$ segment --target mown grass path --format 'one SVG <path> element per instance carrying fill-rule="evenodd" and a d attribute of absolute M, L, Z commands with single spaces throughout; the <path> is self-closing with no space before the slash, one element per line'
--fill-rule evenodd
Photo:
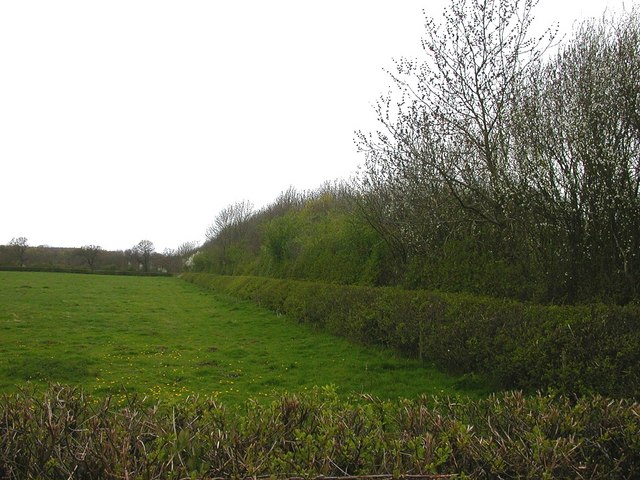
<path fill-rule="evenodd" d="M 136 277 L 24 272 L 0 272 L 0 392 L 10 392 L 28 382 L 38 387 L 54 382 L 80 385 L 89 392 L 101 394 L 140 393 L 156 398 L 177 399 L 189 394 L 218 395 L 225 403 L 236 404 L 248 398 L 271 398 L 283 392 L 303 391 L 317 385 L 335 385 L 339 393 L 365 392 L 385 398 L 410 397 L 421 394 L 482 395 L 481 391 L 460 386 L 457 379 L 410 360 L 399 358 L 391 352 L 357 345 L 296 323 L 246 302 L 214 294 L 176 278 L 159 277 Z"/>

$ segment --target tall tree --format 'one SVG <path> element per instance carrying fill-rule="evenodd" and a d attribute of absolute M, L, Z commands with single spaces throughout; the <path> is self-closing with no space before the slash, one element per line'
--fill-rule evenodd
<path fill-rule="evenodd" d="M 147 240 L 142 240 L 136 245 L 132 249 L 132 253 L 134 257 L 139 263 L 142 267 L 145 272 L 149 272 L 151 267 L 151 259 L 152 255 L 155 251 L 154 245 L 151 241 Z"/>
<path fill-rule="evenodd" d="M 86 245 L 80 248 L 80 253 L 87 263 L 87 264 L 92 272 L 95 267 L 95 263 L 97 258 L 102 250 L 101 246 L 93 245 Z"/>
<path fill-rule="evenodd" d="M 28 247 L 28 241 L 26 237 L 16 237 L 11 240 L 9 244 L 14 251 L 20 267 L 24 267 L 26 263 L 26 254 Z"/>
<path fill-rule="evenodd" d="M 253 214 L 253 204 L 248 201 L 241 201 L 229 205 L 221 210 L 206 231 L 206 236 L 208 240 L 208 248 L 218 264 L 218 271 L 222 273 L 230 273 L 229 269 L 233 263 L 230 253 L 231 246 L 242 239 L 247 230 L 249 224 L 249 220 Z"/>
<path fill-rule="evenodd" d="M 253 204 L 249 201 L 245 200 L 231 204 L 221 210 L 216 216 L 213 223 L 207 228 L 206 237 L 210 241 L 222 236 L 228 235 L 237 236 L 237 230 L 241 229 L 243 225 L 253 213 Z"/>
<path fill-rule="evenodd" d="M 175 250 L 175 254 L 179 256 L 184 259 L 190 256 L 195 252 L 198 247 L 198 241 L 189 241 L 183 243 Z"/>
<path fill-rule="evenodd" d="M 586 22 L 579 27 L 574 38 L 544 65 L 531 71 L 518 99 L 513 134 L 518 150 L 517 161 L 523 177 L 528 178 L 531 220 L 530 239 L 535 239 L 541 269 L 547 272 L 553 291 L 572 299 L 582 292 L 582 296 L 617 290 L 623 299 L 635 295 L 640 275 L 640 78 L 640 19 L 637 11 L 615 20 L 611 18 Z"/>
<path fill-rule="evenodd" d="M 376 109 L 383 130 L 375 135 L 360 133 L 357 142 L 366 156 L 361 178 L 363 209 L 372 226 L 382 234 L 400 259 L 409 260 L 412 256 L 430 254 L 458 235 L 477 235 L 480 230 L 487 240 L 509 238 L 509 231 L 517 223 L 516 212 L 511 211 L 512 200 L 518 191 L 520 180 L 512 165 L 512 144 L 509 132 L 512 119 L 511 111 L 522 79 L 530 66 L 540 61 L 545 50 L 553 41 L 554 33 L 550 28 L 542 37 L 532 38 L 528 34 L 537 0 L 453 0 L 445 10 L 442 23 L 427 16 L 425 35 L 422 41 L 424 58 L 419 60 L 405 59 L 396 62 L 396 70 L 393 74 L 399 100 L 395 103 L 392 95 L 381 98 Z"/>

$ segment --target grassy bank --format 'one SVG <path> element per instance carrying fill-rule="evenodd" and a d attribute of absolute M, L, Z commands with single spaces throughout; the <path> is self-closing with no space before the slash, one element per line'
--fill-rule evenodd
<path fill-rule="evenodd" d="M 80 385 L 88 392 L 102 395 L 134 392 L 158 398 L 180 399 L 189 394 L 217 395 L 228 404 L 240 403 L 249 397 L 272 398 L 285 391 L 303 391 L 317 385 L 334 384 L 340 393 L 367 392 L 383 398 L 412 397 L 422 393 L 482 396 L 485 392 L 461 382 L 459 377 L 447 376 L 414 360 L 402 359 L 389 351 L 359 346 L 269 312 L 250 303 L 215 294 L 175 278 L 106 276 L 24 272 L 0 272 L 0 391 L 10 392 L 29 381 L 40 388 L 52 382 Z"/>

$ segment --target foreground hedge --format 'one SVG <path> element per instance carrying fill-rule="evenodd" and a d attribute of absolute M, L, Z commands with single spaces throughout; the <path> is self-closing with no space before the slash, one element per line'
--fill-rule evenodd
<path fill-rule="evenodd" d="M 640 398 L 640 306 L 542 306 L 461 294 L 448 294 L 387 288 L 339 285 L 255 277 L 220 276 L 201 273 L 184 273 L 183 278 L 198 285 L 246 299 L 250 299 L 274 311 L 283 313 L 301 322 L 310 323 L 359 342 L 394 348 L 408 356 L 426 359 L 449 371 L 457 373 L 476 373 L 487 376 L 499 386 L 530 391 L 550 388 L 569 393 L 583 393 L 594 392 L 613 397 Z"/>
<path fill-rule="evenodd" d="M 623 400 L 615 401 L 596 396 L 571 401 L 568 397 L 526 396 L 510 393 L 478 401 L 425 398 L 384 402 L 367 396 L 342 402 L 331 390 L 321 389 L 302 396 L 286 396 L 268 406 L 249 401 L 241 412 L 227 410 L 214 399 L 190 399 L 170 407 L 129 398 L 120 403 L 112 399 L 89 398 L 76 389 L 57 386 L 38 396 L 24 393 L 2 397 L 0 416 L 0 478 L 11 479 L 223 478 L 372 475 L 405 476 L 466 475 L 471 478 L 640 478 L 640 405 Z"/>

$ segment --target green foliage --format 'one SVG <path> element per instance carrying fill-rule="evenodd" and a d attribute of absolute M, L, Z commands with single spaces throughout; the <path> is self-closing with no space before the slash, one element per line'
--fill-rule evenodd
<path fill-rule="evenodd" d="M 422 245 L 421 250 L 408 252 L 401 261 L 386 237 L 392 233 L 381 232 L 367 215 L 362 194 L 343 185 L 325 186 L 315 191 L 298 194 L 294 191 L 287 192 L 288 197 L 249 215 L 211 239 L 194 257 L 193 271 L 226 275 L 251 275 L 308 280 L 331 283 L 379 286 L 398 285 L 412 289 L 423 289 L 474 294 L 546 303 L 566 303 L 577 299 L 594 298 L 624 303 L 633 297 L 626 294 L 632 288 L 612 281 L 597 283 L 568 295 L 567 290 L 570 277 L 557 260 L 553 260 L 547 268 L 540 267 L 541 260 L 532 253 L 528 244 L 517 235 L 526 235 L 526 231 L 507 232 L 490 225 L 479 225 L 468 217 L 441 221 L 452 228 L 438 228 L 411 235 L 412 240 Z M 388 218 L 386 228 L 399 228 L 400 222 Z M 613 297 L 605 292 L 610 288 L 620 293 Z M 436 243 L 427 243 L 427 237 L 437 239 Z M 558 256 L 547 250 L 543 255 Z"/>
<path fill-rule="evenodd" d="M 99 399 L 67 387 L 54 386 L 39 396 L 25 391 L 0 399 L 0 478 L 137 478 L 154 479 L 177 478 L 275 478 L 364 475 L 382 475 L 390 479 L 405 476 L 455 475 L 459 478 L 637 478 L 640 473 L 640 405 L 591 395 L 577 400 L 561 397 L 538 396 L 527 398 L 516 392 L 475 401 L 423 396 L 412 400 L 382 401 L 368 395 L 342 400 L 330 389 L 317 389 L 301 395 L 285 395 L 267 405 L 249 400 L 241 410 L 229 410 L 214 398 L 191 397 L 169 407 L 130 396 L 119 402 L 111 398 Z"/>
<path fill-rule="evenodd" d="M 484 248 L 476 240 L 470 235 L 463 238 L 449 240 L 437 254 L 411 257 L 403 283 L 408 287 L 451 292 L 462 292 L 504 298 L 522 299 L 541 298 L 541 293 L 535 290 L 535 280 L 529 277 L 517 261 L 507 261 L 497 252 Z"/>
<path fill-rule="evenodd" d="M 451 294 L 360 286 L 353 286 L 253 277 L 230 277 L 191 273 L 182 277 L 196 284 L 251 300 L 277 312 L 284 313 L 301 322 L 309 323 L 362 343 L 393 348 L 407 356 L 429 360 L 452 372 L 487 376 L 502 388 L 521 388 L 529 390 L 552 388 L 568 393 L 596 392 L 617 397 L 640 398 L 640 306 L 541 306 L 463 294 Z"/>
<path fill-rule="evenodd" d="M 261 253 L 261 260 L 262 266 L 261 270 L 274 276 L 284 276 L 287 272 L 287 265 L 294 261 L 299 254 L 299 239 L 300 233 L 304 231 L 304 227 L 298 217 L 297 213 L 288 212 L 287 214 L 272 219 L 267 222 L 264 227 L 264 232 L 263 249 Z"/>
<path fill-rule="evenodd" d="M 284 204 L 282 199 L 247 218 L 236 226 L 236 235 L 232 238 L 221 233 L 207 243 L 194 264 L 194 270 L 229 275 L 247 274 L 286 278 L 298 278 L 348 284 L 377 284 L 385 282 L 386 254 L 383 241 L 377 233 L 357 214 L 351 191 L 344 185 L 326 185 L 316 191 L 300 194 L 295 202 L 289 199 Z M 296 196 L 295 192 L 288 192 L 289 196 Z"/>
<path fill-rule="evenodd" d="M 393 250 L 402 284 L 557 304 L 602 301 L 624 305 L 640 298 L 640 200 L 638 159 L 640 155 L 638 110 L 640 58 L 640 11 L 636 9 L 616 16 L 605 15 L 576 26 L 574 37 L 559 43 L 555 55 L 547 55 L 547 48 L 554 43 L 554 26 L 536 37 L 529 34 L 537 1 L 503 0 L 496 2 L 473 0 L 450 0 L 440 18 L 426 17 L 420 58 L 396 60 L 392 78 L 396 92 L 381 97 L 375 109 L 381 132 L 359 133 L 356 141 L 365 158 L 358 179 L 362 212 Z"/>

